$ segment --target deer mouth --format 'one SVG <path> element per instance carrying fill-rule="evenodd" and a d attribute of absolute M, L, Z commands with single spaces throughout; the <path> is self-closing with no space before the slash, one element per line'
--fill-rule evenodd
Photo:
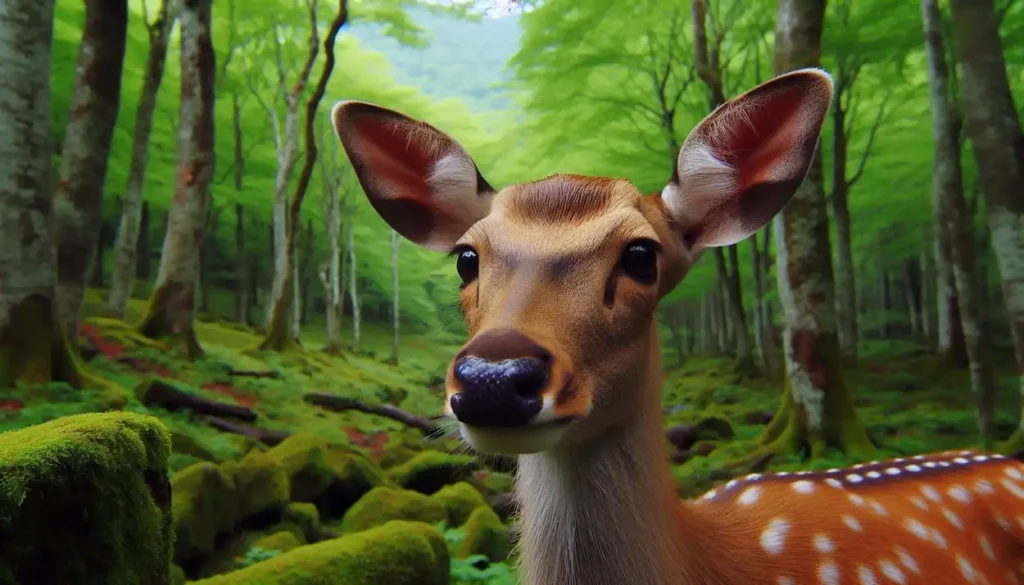
<path fill-rule="evenodd" d="M 542 422 L 531 423 L 517 427 L 483 427 L 468 425 L 464 423 L 459 424 L 461 436 L 473 449 L 481 453 L 512 455 L 521 455 L 537 453 L 549 450 L 559 444 L 567 429 L 580 418 L 572 415 Z"/>

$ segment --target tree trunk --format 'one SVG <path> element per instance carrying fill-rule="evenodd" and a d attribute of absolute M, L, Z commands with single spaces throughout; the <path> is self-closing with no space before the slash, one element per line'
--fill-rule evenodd
<path fill-rule="evenodd" d="M 737 246 L 732 245 L 727 247 L 729 269 L 726 284 L 731 321 L 733 325 L 733 337 L 736 353 L 736 367 L 738 371 L 746 375 L 754 375 L 756 371 L 751 344 L 743 302 Z"/>
<path fill-rule="evenodd" d="M 990 446 L 993 439 L 995 398 L 997 390 L 982 319 L 976 279 L 977 272 L 973 270 L 976 254 L 963 189 L 960 154 L 959 133 L 960 122 L 948 99 L 949 91 L 949 77 L 941 29 L 942 19 L 937 0 L 921 0 L 927 55 L 933 125 L 934 149 L 933 185 L 940 208 L 938 213 L 949 236 L 957 296 L 971 376 L 972 390 L 976 393 L 977 417 L 979 434 L 985 447 Z"/>
<path fill-rule="evenodd" d="M 921 267 L 921 298 L 923 335 L 926 347 L 934 348 L 937 341 L 936 329 L 937 325 L 937 306 L 935 290 L 936 279 L 935 275 L 933 254 L 930 253 L 926 244 L 919 255 L 919 263 Z"/>
<path fill-rule="evenodd" d="M 151 250 L 149 246 L 149 215 L 141 217 L 145 229 L 140 231 L 140 215 L 148 210 L 143 201 L 146 168 L 148 163 L 149 145 L 157 99 L 165 68 L 170 35 L 176 18 L 176 12 L 171 5 L 173 0 L 162 0 L 159 13 L 155 22 L 147 25 L 149 32 L 149 47 L 144 80 L 136 116 L 132 151 L 127 188 L 122 208 L 121 219 L 115 251 L 113 279 L 106 308 L 114 316 L 123 317 L 134 285 L 135 277 L 149 278 L 149 267 Z M 141 259 L 136 262 L 137 254 Z M 139 269 L 144 266 L 144 273 Z"/>
<path fill-rule="evenodd" d="M 856 284 L 851 241 L 851 228 L 848 201 L 849 184 L 846 171 L 848 144 L 844 106 L 841 99 L 842 87 L 837 89 L 832 111 L 833 127 L 833 148 L 831 205 L 836 224 L 836 270 L 835 277 L 837 330 L 841 353 L 844 359 L 851 364 L 856 363 L 858 343 Z"/>
<path fill-rule="evenodd" d="M 141 333 L 152 338 L 171 337 L 184 343 L 190 357 L 201 356 L 202 350 L 194 330 L 195 287 L 198 276 L 199 258 L 204 236 L 214 162 L 214 104 L 215 58 L 210 32 L 212 0 L 183 0 L 181 7 L 181 95 L 178 150 L 178 171 L 157 281 L 150 298 L 147 312 L 140 326 Z"/>
<path fill-rule="evenodd" d="M 327 339 L 326 350 L 330 353 L 336 353 L 340 350 L 343 301 L 341 287 L 340 198 L 338 190 L 335 185 L 328 183 L 328 190 L 327 195 L 329 199 L 328 216 L 328 227 L 329 253 L 325 283 L 325 292 Z"/>
<path fill-rule="evenodd" d="M 291 273 L 291 290 L 292 294 L 291 305 L 292 312 L 291 316 L 290 327 L 291 342 L 300 346 L 301 326 L 301 295 L 300 260 L 296 251 L 294 261 L 290 263 Z M 296 230 L 295 238 L 301 238 L 303 230 L 300 225 L 295 228 Z M 310 235 L 306 233 L 306 239 Z"/>
<path fill-rule="evenodd" d="M 101 222 L 101 207 L 111 141 L 118 114 L 128 18 L 127 0 L 85 0 L 86 14 L 76 68 L 76 76 L 61 158 L 59 177 L 54 192 L 57 252 L 57 297 L 58 311 L 71 344 L 76 342 L 89 271 L 93 266 L 98 241 L 97 228 Z"/>
<path fill-rule="evenodd" d="M 883 269 L 880 272 L 880 306 L 883 317 L 880 333 L 881 339 L 890 339 L 892 336 L 892 326 L 891 322 L 892 316 L 892 304 L 891 281 L 889 270 Z"/>
<path fill-rule="evenodd" d="M 347 245 L 349 257 L 350 274 L 349 279 L 349 293 L 353 319 L 353 347 L 359 349 L 360 337 L 360 327 L 361 323 L 360 306 L 357 287 L 357 258 L 354 243 L 354 230 L 350 224 L 348 231 Z"/>
<path fill-rule="evenodd" d="M 345 23 L 348 17 L 346 0 L 339 0 L 338 10 L 324 43 L 326 57 L 318 84 L 306 104 L 305 129 L 305 157 L 303 166 L 291 201 L 286 256 L 286 269 L 283 274 L 289 275 L 278 295 L 274 295 L 270 302 L 272 318 L 269 323 L 266 336 L 260 345 L 260 349 L 280 351 L 287 347 L 289 338 L 287 323 L 288 310 L 293 287 L 292 268 L 295 264 L 296 234 L 299 226 L 301 206 L 309 184 L 318 152 L 316 144 L 314 127 L 317 109 L 335 64 L 334 43 L 339 30 Z M 316 29 L 315 2 L 311 6 L 311 36 L 315 47 Z M 316 51 L 312 50 L 305 67 L 311 67 L 316 58 Z"/>
<path fill-rule="evenodd" d="M 904 261 L 903 266 L 904 293 L 908 311 L 908 316 L 910 327 L 910 333 L 915 340 L 920 340 L 922 336 L 921 293 L 920 275 L 918 272 L 917 258 L 913 257 Z"/>
<path fill-rule="evenodd" d="M 816 150 L 807 176 L 789 203 L 775 219 L 776 245 L 780 268 L 777 272 L 778 288 L 785 316 L 784 349 L 787 375 L 782 403 L 761 439 L 765 450 L 773 454 L 807 450 L 813 458 L 823 457 L 827 448 L 835 448 L 857 458 L 875 450 L 858 417 L 844 382 L 836 328 L 833 273 L 821 159 Z M 780 74 L 799 68 L 819 66 L 825 10 L 825 0 L 780 0 L 777 15 L 775 54 L 775 71 Z"/>
<path fill-rule="evenodd" d="M 758 234 L 754 233 L 749 239 L 751 254 L 751 263 L 754 285 L 754 336 L 756 357 L 766 374 L 770 368 L 766 358 L 764 336 L 765 329 L 764 308 L 764 277 L 758 242 Z"/>
<path fill-rule="evenodd" d="M 392 306 L 393 342 L 391 361 L 396 365 L 399 363 L 400 325 L 399 281 L 399 250 L 400 240 L 396 231 L 391 230 L 391 256 L 392 274 L 393 302 Z"/>
<path fill-rule="evenodd" d="M 76 351 L 69 344 L 57 314 L 56 301 L 56 260 L 52 239 L 53 201 L 51 197 L 51 109 L 50 69 L 54 14 L 54 0 L 4 0 L 0 5 L 0 116 L 0 284 L 0 388 L 11 388 L 17 383 L 38 384 L 60 381 L 79 389 L 95 381 L 85 374 Z"/>
<path fill-rule="evenodd" d="M 305 326 L 308 322 L 309 311 L 312 301 L 311 268 L 314 249 L 315 233 L 312 219 L 308 220 L 306 229 L 307 237 L 304 243 L 304 247 L 303 254 L 299 263 L 299 271 L 301 298 L 301 309 L 299 317 L 300 325 Z"/>
<path fill-rule="evenodd" d="M 964 101 L 966 129 L 978 168 L 982 191 L 985 197 L 989 231 L 1000 274 L 1007 316 L 1014 345 L 1016 366 L 1022 394 L 1024 394 L 1024 216 L 1024 197 L 1021 192 L 1024 181 L 1024 137 L 1010 88 L 997 20 L 992 0 L 951 0 L 955 46 L 961 67 L 961 90 Z M 1024 412 L 1020 428 L 1010 443 L 1024 444 Z"/>
<path fill-rule="evenodd" d="M 246 251 L 244 206 L 236 203 L 236 231 L 237 267 L 235 309 L 235 321 L 243 324 L 247 323 L 250 284 L 249 279 L 249 263 Z"/>

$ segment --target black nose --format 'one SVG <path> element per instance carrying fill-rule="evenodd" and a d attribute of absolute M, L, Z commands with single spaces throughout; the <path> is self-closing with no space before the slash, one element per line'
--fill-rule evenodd
<path fill-rule="evenodd" d="M 500 331 L 483 334 L 466 346 L 455 364 L 454 377 L 461 386 L 461 391 L 453 395 L 450 400 L 452 411 L 460 422 L 476 426 L 495 427 L 509 427 L 526 425 L 541 410 L 543 403 L 541 394 L 547 385 L 550 368 L 550 353 L 518 332 Z"/>

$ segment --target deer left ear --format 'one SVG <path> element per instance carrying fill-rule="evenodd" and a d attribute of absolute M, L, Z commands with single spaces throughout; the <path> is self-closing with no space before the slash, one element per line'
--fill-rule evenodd
<path fill-rule="evenodd" d="M 803 69 L 779 76 L 725 103 L 706 118 L 691 132 L 680 151 L 673 177 L 660 194 L 670 214 L 683 231 L 686 240 L 695 248 L 726 246 L 745 239 L 768 223 L 788 202 L 807 174 L 833 94 L 833 83 L 828 73 L 818 69 Z"/>

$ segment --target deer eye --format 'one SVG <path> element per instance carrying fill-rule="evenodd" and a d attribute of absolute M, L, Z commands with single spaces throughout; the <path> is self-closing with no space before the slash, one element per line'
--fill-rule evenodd
<path fill-rule="evenodd" d="M 479 258 L 476 252 L 469 248 L 464 248 L 456 253 L 457 258 L 456 263 L 456 269 L 464 285 L 467 285 L 477 278 L 479 270 Z"/>
<path fill-rule="evenodd" d="M 658 243 L 648 240 L 634 240 L 624 247 L 621 257 L 621 265 L 626 274 L 640 283 L 649 284 L 653 283 L 657 277 L 657 263 Z"/>

